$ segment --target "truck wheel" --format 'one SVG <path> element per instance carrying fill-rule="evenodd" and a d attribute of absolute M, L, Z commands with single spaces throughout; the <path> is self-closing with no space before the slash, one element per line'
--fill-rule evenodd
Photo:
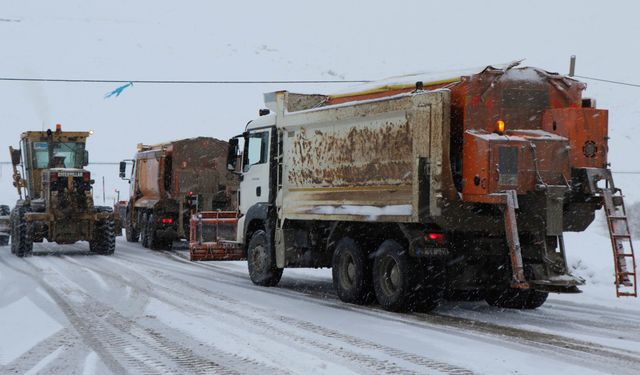
<path fill-rule="evenodd" d="M 503 308 L 524 309 L 535 309 L 543 305 L 548 297 L 548 293 L 529 289 L 499 288 L 487 290 L 486 301 L 489 305 Z"/>
<path fill-rule="evenodd" d="M 257 230 L 252 236 L 248 245 L 247 258 L 248 268 L 251 280 L 254 284 L 262 286 L 273 286 L 277 285 L 281 278 L 283 269 L 276 267 L 275 253 L 269 244 L 265 230 Z"/>
<path fill-rule="evenodd" d="M 141 220 L 139 221 L 141 229 L 140 234 L 141 242 L 143 247 L 148 248 L 149 248 L 149 232 L 148 227 L 149 223 L 148 218 L 148 213 L 147 215 L 146 213 L 141 216 Z"/>
<path fill-rule="evenodd" d="M 148 218 L 147 231 L 147 239 L 148 247 L 153 250 L 165 250 L 169 249 L 170 242 L 165 241 L 161 240 L 156 234 L 157 230 L 156 229 L 156 224 L 155 217 L 152 213 Z"/>
<path fill-rule="evenodd" d="M 127 242 L 138 242 L 140 235 L 140 234 L 135 228 L 135 227 L 132 222 L 129 218 L 131 216 L 127 215 L 127 221 L 125 229 L 126 238 Z"/>
<path fill-rule="evenodd" d="M 364 251 L 362 251 L 355 241 L 349 237 L 345 237 L 339 241 L 334 252 L 332 262 L 332 268 L 333 284 L 338 296 L 343 302 L 359 304 L 366 304 L 371 302 L 375 299 L 371 279 L 371 265 Z"/>
<path fill-rule="evenodd" d="M 387 240 L 381 244 L 377 251 L 374 259 L 373 272 L 373 282 L 375 294 L 378 302 L 385 310 L 394 311 L 401 311 L 406 310 L 413 301 L 414 297 L 415 277 L 415 267 L 412 260 L 407 254 L 405 249 L 395 241 L 391 240 Z"/>

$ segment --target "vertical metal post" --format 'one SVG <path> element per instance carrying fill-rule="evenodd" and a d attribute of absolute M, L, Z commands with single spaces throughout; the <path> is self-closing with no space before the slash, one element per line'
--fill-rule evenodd
<path fill-rule="evenodd" d="M 507 242 L 509 249 L 512 272 L 512 288 L 520 288 L 525 289 L 529 287 L 524 274 L 524 270 L 516 218 L 516 213 L 515 211 L 518 207 L 517 195 L 515 190 L 506 190 L 506 200 L 504 210 L 505 229 Z"/>
<path fill-rule="evenodd" d="M 102 182 L 103 198 L 103 204 L 106 204 L 106 200 L 105 185 L 105 179 L 103 175 L 102 178 Z"/>
<path fill-rule="evenodd" d="M 573 77 L 575 73 L 575 69 L 576 57 L 577 56 L 573 55 L 570 58 L 570 63 L 569 76 L 572 77 Z"/>

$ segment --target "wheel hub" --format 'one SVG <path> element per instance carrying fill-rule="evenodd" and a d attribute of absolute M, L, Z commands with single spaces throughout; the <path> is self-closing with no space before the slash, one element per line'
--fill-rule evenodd
<path fill-rule="evenodd" d="M 345 254 L 342 259 L 341 272 L 341 281 L 343 288 L 347 289 L 351 289 L 355 286 L 356 280 L 356 266 L 353 257 L 349 254 Z"/>
<path fill-rule="evenodd" d="M 392 257 L 388 257 L 383 261 L 382 270 L 383 270 L 382 275 L 381 285 L 384 292 L 389 296 L 393 295 L 398 292 L 401 286 L 402 280 L 400 270 L 398 265 L 396 261 Z"/>

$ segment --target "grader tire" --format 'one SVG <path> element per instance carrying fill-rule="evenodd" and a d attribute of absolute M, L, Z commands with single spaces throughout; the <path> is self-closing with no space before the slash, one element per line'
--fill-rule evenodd
<path fill-rule="evenodd" d="M 104 255 L 110 255 L 114 253 L 115 249 L 115 222 L 111 219 L 106 220 L 101 220 L 96 222 L 94 233 L 94 239 L 90 243 L 90 251 L 97 254 Z"/>
<path fill-rule="evenodd" d="M 24 217 L 25 213 L 29 210 L 23 207 L 17 209 L 16 215 L 14 215 L 12 223 L 14 237 L 12 235 L 12 252 L 19 257 L 24 257 L 32 255 L 33 245 L 33 233 L 32 225 L 27 223 Z"/>

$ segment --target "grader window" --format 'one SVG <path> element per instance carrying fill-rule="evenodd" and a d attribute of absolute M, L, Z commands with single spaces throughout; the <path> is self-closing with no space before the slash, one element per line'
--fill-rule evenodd
<path fill-rule="evenodd" d="M 54 143 L 52 153 L 56 164 L 51 166 L 49 164 L 49 146 L 48 142 L 33 142 L 33 152 L 34 164 L 36 169 L 55 168 L 82 168 L 84 159 L 84 143 L 70 142 L 58 142 Z"/>

